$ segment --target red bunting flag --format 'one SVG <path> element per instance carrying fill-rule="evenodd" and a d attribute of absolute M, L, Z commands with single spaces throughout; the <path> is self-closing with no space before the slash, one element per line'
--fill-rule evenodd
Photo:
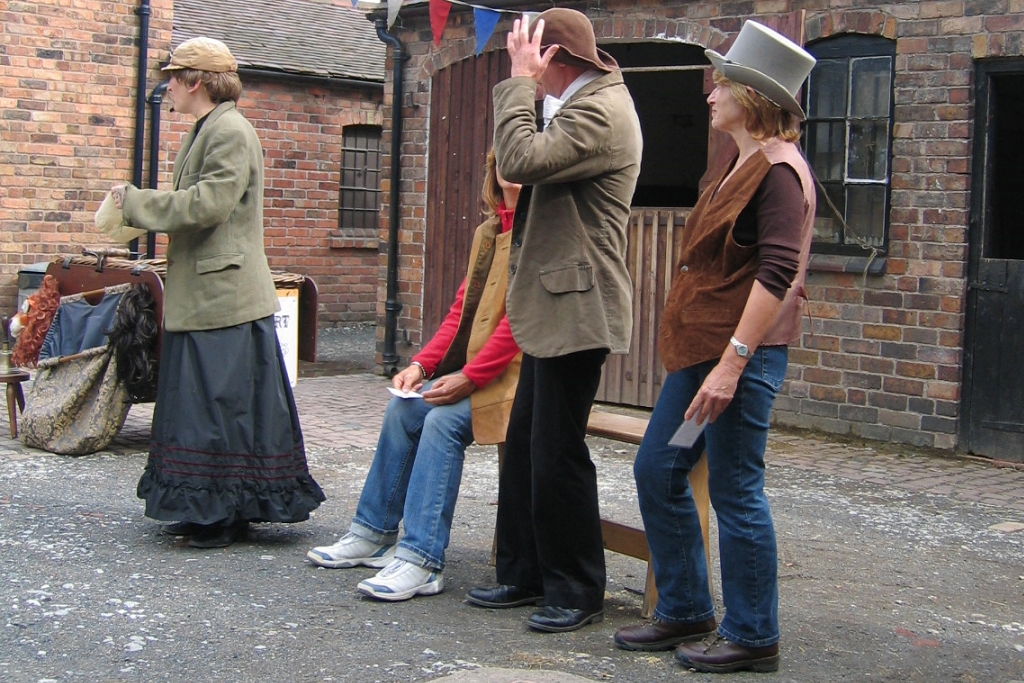
<path fill-rule="evenodd" d="M 445 28 L 451 5 L 447 0 L 429 0 L 429 13 L 434 45 L 438 46 Z"/>

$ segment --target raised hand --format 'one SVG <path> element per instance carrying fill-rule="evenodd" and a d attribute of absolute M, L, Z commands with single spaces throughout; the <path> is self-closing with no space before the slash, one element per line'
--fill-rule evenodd
<path fill-rule="evenodd" d="M 547 68 L 550 62 L 559 48 L 557 45 L 551 45 L 541 54 L 542 37 L 544 28 L 544 20 L 538 20 L 532 38 L 529 34 L 529 23 L 521 19 L 516 19 L 507 37 L 507 47 L 511 60 L 511 77 L 528 77 L 538 81 Z"/>

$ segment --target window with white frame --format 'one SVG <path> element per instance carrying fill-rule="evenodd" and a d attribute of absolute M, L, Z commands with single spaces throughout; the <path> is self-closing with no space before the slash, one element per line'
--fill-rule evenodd
<path fill-rule="evenodd" d="M 871 247 L 882 253 L 886 251 L 888 234 L 892 146 L 893 90 L 895 42 L 881 37 L 856 34 L 846 34 L 815 42 L 806 48 L 818 59 L 806 86 L 806 120 L 803 144 L 808 160 L 819 183 L 813 250 L 820 253 L 861 254 L 864 247 Z"/>

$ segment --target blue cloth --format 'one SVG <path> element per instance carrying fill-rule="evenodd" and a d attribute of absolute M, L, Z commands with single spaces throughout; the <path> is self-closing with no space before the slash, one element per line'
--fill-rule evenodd
<path fill-rule="evenodd" d="M 398 536 L 399 523 L 404 520 L 405 535 L 397 544 L 396 557 L 421 567 L 442 570 L 455 506 L 459 491 L 466 448 L 473 440 L 469 397 L 450 405 L 434 406 L 419 398 L 406 399 L 395 397 L 387 405 L 376 452 L 349 531 L 374 543 L 394 543 Z M 422 391 L 429 389 L 433 382 L 423 385 Z"/>
<path fill-rule="evenodd" d="M 727 611 L 719 626 L 719 635 L 746 647 L 763 647 L 779 640 L 776 538 L 768 502 L 764 492 L 765 452 L 772 402 L 785 377 L 789 349 L 783 345 L 756 349 L 741 376 L 733 399 L 713 424 L 709 424 L 691 449 L 668 446 L 668 441 L 681 422 L 683 414 L 718 360 L 708 361 L 667 375 L 634 464 L 640 508 L 650 548 L 658 593 L 657 618 L 665 622 L 692 623 L 714 617 L 714 604 L 708 588 L 708 572 L 698 515 L 687 477 L 704 450 L 708 451 L 709 491 L 718 522 L 723 599 Z"/>
<path fill-rule="evenodd" d="M 60 303 L 40 349 L 39 360 L 75 354 L 90 349 L 107 345 L 107 334 L 113 326 L 118 306 L 125 291 L 120 291 L 115 293 L 107 293 L 101 301 L 94 306 L 83 299 Z"/>

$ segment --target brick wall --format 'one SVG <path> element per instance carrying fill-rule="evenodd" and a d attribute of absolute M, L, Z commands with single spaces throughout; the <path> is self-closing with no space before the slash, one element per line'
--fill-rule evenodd
<path fill-rule="evenodd" d="M 54 254 L 79 250 L 80 246 L 107 242 L 90 227 L 92 216 L 110 185 L 131 179 L 139 17 L 134 14 L 135 2 L 76 2 L 74 9 L 52 0 L 26 1 L 11 0 L 0 3 L 3 32 L 0 36 L 0 311 L 10 314 L 16 306 L 16 273 L 27 264 L 51 259 Z M 150 22 L 151 46 L 170 44 L 172 0 L 152 0 Z M 167 53 L 150 50 L 150 81 L 156 82 L 158 59 Z"/>
<path fill-rule="evenodd" d="M 108 244 L 92 226 L 92 216 L 109 187 L 132 179 L 138 23 L 137 2 L 80 2 L 73 11 L 49 1 L 0 3 L 5 30 L 0 39 L 0 309 L 11 313 L 16 305 L 16 273 L 27 264 L 49 260 L 57 253 L 79 252 L 82 246 Z M 272 268 L 306 274 L 318 283 L 321 326 L 374 321 L 380 260 L 377 236 L 342 236 L 337 230 L 342 128 L 350 124 L 381 125 L 381 90 L 255 78 L 246 74 L 240 109 L 257 128 L 266 156 L 265 218 L 267 251 Z M 162 79 L 157 66 L 167 57 L 171 42 L 172 0 L 151 0 L 149 91 Z M 161 115 L 159 188 L 169 188 L 172 161 L 192 123 L 167 111 L 166 100 Z M 162 253 L 163 237 L 158 239 L 158 253 Z M 148 178 L 148 154 L 143 177 Z"/>
<path fill-rule="evenodd" d="M 895 120 L 889 251 L 885 272 L 878 275 L 823 271 L 811 273 L 808 284 L 813 322 L 806 321 L 802 343 L 791 347 L 789 378 L 776 402 L 776 422 L 877 439 L 944 448 L 955 447 L 960 401 L 964 322 L 974 58 L 1022 53 L 1024 0 L 871 3 L 858 0 L 776 0 L 761 2 L 608 2 L 577 3 L 585 11 L 590 4 L 599 40 L 645 39 L 657 36 L 707 47 L 719 47 L 750 16 L 806 10 L 807 40 L 849 32 L 883 35 L 896 40 Z M 430 76 L 439 69 L 474 54 L 472 16 L 453 9 L 441 46 L 433 47 L 427 14 L 403 9 L 401 27 L 395 31 L 412 55 L 405 69 L 406 88 L 417 107 L 404 107 L 400 296 L 404 309 L 398 326 L 418 331 L 421 306 L 423 211 L 423 171 L 427 165 L 424 137 L 430 110 Z M 490 46 L 503 44 L 508 18 L 500 24 Z M 378 325 L 384 326 L 384 309 L 378 305 Z M 384 116 L 390 122 L 390 102 L 386 101 Z M 403 356 L 415 349 L 399 349 Z"/>
<path fill-rule="evenodd" d="M 256 130 L 264 150 L 265 166 L 264 215 L 266 252 L 272 269 L 304 274 L 317 282 L 319 307 L 318 325 L 324 327 L 354 323 L 374 322 L 380 261 L 378 236 L 341 234 L 338 229 L 338 217 L 342 130 L 347 125 L 381 125 L 380 104 L 382 97 L 381 89 L 309 84 L 297 85 L 275 78 L 258 79 L 246 73 L 243 77 L 243 94 L 237 105 Z M 174 157 L 193 121 L 165 111 L 161 123 L 161 188 L 169 187 Z"/>

